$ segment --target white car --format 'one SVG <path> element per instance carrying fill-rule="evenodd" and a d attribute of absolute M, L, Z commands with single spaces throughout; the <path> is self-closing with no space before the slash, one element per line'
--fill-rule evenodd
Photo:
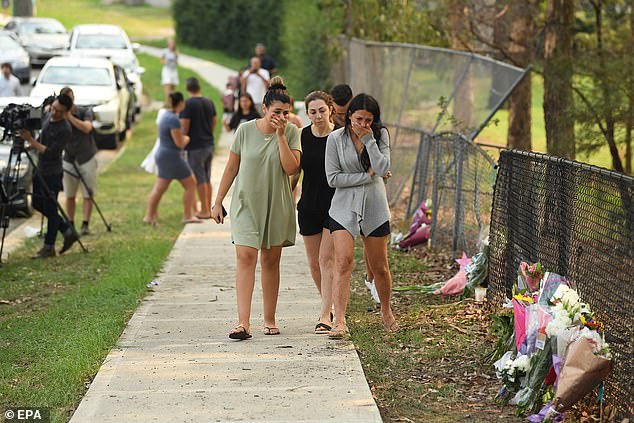
<path fill-rule="evenodd" d="M 107 59 L 98 58 L 56 57 L 49 60 L 43 68 L 38 77 L 30 96 L 43 99 L 54 94 L 59 94 L 60 89 L 66 86 L 71 87 L 75 96 L 75 104 L 82 106 L 93 106 L 94 119 L 93 124 L 98 148 L 116 148 L 117 140 L 125 139 L 126 130 L 130 127 L 134 112 L 134 100 L 125 77 L 125 72 Z"/>
<path fill-rule="evenodd" d="M 73 28 L 70 34 L 68 50 L 68 54 L 72 56 L 93 57 L 102 57 L 108 59 L 125 70 L 128 78 L 134 85 L 134 89 L 136 96 L 136 112 L 140 111 L 140 106 L 142 98 L 142 88 L 141 74 L 146 70 L 140 66 L 135 52 L 140 46 L 136 43 L 131 43 L 125 31 L 119 27 L 114 25 L 94 24 L 86 25 L 78 25 Z"/>

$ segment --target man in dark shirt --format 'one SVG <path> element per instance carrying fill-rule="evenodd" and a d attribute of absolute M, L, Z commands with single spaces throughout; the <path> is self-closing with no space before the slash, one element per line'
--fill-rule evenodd
<path fill-rule="evenodd" d="M 43 246 L 33 258 L 43 258 L 55 256 L 55 244 L 58 230 L 63 234 L 64 241 L 60 254 L 68 250 L 78 239 L 76 234 L 70 226 L 58 213 L 56 199 L 61 188 L 62 178 L 62 153 L 66 144 L 71 141 L 72 132 L 71 125 L 66 118 L 73 104 L 71 98 L 66 95 L 59 95 L 51 105 L 50 112 L 44 119 L 41 132 L 38 140 L 34 139 L 31 133 L 27 130 L 23 130 L 21 135 L 24 140 L 29 142 L 31 148 L 38 152 L 38 165 L 33 180 L 33 207 L 47 217 L 47 231 Z"/>
<path fill-rule="evenodd" d="M 216 112 L 213 102 L 202 96 L 199 82 L 195 77 L 189 77 L 185 85 L 190 97 L 186 100 L 185 108 L 180 115 L 183 133 L 191 138 L 186 148 L 188 162 L 196 178 L 198 197 L 202 204 L 198 211 L 195 202 L 190 206 L 198 219 L 209 219 L 211 215 L 211 199 L 212 195 L 211 174 L 211 166 L 214 150 L 214 138 L 213 133 L 216 123 Z"/>
<path fill-rule="evenodd" d="M 333 87 L 330 93 L 333 98 L 334 102 L 334 108 L 333 121 L 335 125 L 335 129 L 345 126 L 347 110 L 350 102 L 353 96 L 351 88 L 346 84 L 340 84 Z"/>
<path fill-rule="evenodd" d="M 277 71 L 276 66 L 274 62 L 271 57 L 266 54 L 266 48 L 264 44 L 258 43 L 255 48 L 255 55 L 260 59 L 261 67 L 269 72 L 271 78 Z"/>
<path fill-rule="evenodd" d="M 83 200 L 82 206 L 83 214 L 83 219 L 80 232 L 81 236 L 89 234 L 89 223 L 93 206 L 92 198 L 96 191 L 98 163 L 96 157 L 97 149 L 94 139 L 91 134 L 93 129 L 92 123 L 93 119 L 93 114 L 90 107 L 78 107 L 74 103 L 68 116 L 68 121 L 72 127 L 72 136 L 64 151 L 63 162 L 63 168 L 64 172 L 63 181 L 64 194 L 66 198 L 66 211 L 73 226 L 76 207 L 76 197 L 78 188 L 81 188 Z M 67 94 L 74 101 L 74 93 L 70 87 L 65 87 L 60 90 L 60 94 Z"/>

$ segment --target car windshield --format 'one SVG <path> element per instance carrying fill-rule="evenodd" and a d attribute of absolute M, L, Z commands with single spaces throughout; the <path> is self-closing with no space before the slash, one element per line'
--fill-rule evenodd
<path fill-rule="evenodd" d="M 112 76 L 107 68 L 89 67 L 73 67 L 51 66 L 45 71 L 40 80 L 41 83 L 63 85 L 107 86 L 112 84 Z"/>
<path fill-rule="evenodd" d="M 4 51 L 9 50 L 18 49 L 20 46 L 17 42 L 10 37 L 5 35 L 4 36 L 0 36 L 0 51 Z"/>
<path fill-rule="evenodd" d="M 127 44 L 124 38 L 119 34 L 80 34 L 77 38 L 75 48 L 80 49 L 127 49 Z"/>
<path fill-rule="evenodd" d="M 56 21 L 40 21 L 38 22 L 27 22 L 23 24 L 20 31 L 24 34 L 64 34 L 66 31 L 62 24 Z"/>

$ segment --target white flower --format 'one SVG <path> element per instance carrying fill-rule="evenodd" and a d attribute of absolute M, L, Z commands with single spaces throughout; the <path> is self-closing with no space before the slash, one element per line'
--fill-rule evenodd
<path fill-rule="evenodd" d="M 520 355 L 514 360 L 513 365 L 516 369 L 525 373 L 528 371 L 530 362 L 529 357 L 526 355 Z"/>
<path fill-rule="evenodd" d="M 569 289 L 564 292 L 561 298 L 561 302 L 571 308 L 576 307 L 579 302 L 580 299 L 578 293 L 574 290 L 569 288 Z"/>

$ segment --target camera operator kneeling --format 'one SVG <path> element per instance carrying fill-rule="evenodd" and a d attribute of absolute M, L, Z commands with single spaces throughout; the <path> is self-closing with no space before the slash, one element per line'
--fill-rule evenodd
<path fill-rule="evenodd" d="M 59 214 L 57 208 L 57 197 L 62 185 L 62 153 L 66 145 L 71 141 L 72 129 L 67 119 L 68 113 L 72 109 L 73 102 L 68 95 L 60 94 L 51 105 L 50 112 L 43 119 L 42 128 L 39 139 L 35 140 L 29 130 L 23 130 L 21 135 L 24 140 L 29 142 L 30 147 L 38 151 L 38 165 L 33 180 L 33 207 L 47 217 L 47 231 L 43 246 L 33 258 L 43 258 L 55 256 L 55 244 L 58 230 L 63 234 L 64 242 L 59 254 L 61 254 L 68 250 L 78 239 L 77 235 L 64 219 Z"/>

